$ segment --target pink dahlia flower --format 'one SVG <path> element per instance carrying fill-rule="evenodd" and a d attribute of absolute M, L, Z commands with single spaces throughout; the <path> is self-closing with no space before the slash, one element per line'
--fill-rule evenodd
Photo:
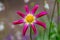
<path fill-rule="evenodd" d="M 43 11 L 36 15 L 34 15 L 39 6 L 40 5 L 35 5 L 31 11 L 29 11 L 29 9 L 27 5 L 25 5 L 25 8 L 24 6 L 26 13 L 27 14 L 22 13 L 21 11 L 17 11 L 17 14 L 21 16 L 22 18 L 22 19 L 14 21 L 13 24 L 16 24 L 14 25 L 24 23 L 24 25 L 22 33 L 24 36 L 30 24 L 32 26 L 30 26 L 33 30 L 35 35 L 37 32 L 35 26 L 35 24 L 37 24 L 41 26 L 45 29 L 46 28 L 46 24 L 42 22 L 37 20 L 37 18 L 41 17 L 47 14 L 47 12 L 45 11 Z"/>

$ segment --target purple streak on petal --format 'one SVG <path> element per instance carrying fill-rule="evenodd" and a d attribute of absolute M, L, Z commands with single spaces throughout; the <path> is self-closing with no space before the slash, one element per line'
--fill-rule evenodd
<path fill-rule="evenodd" d="M 37 32 L 37 31 L 34 24 L 31 24 L 32 28 L 34 32 L 35 35 Z"/>
<path fill-rule="evenodd" d="M 41 12 L 35 16 L 37 17 L 35 18 L 38 18 L 47 14 L 47 12 L 45 11 Z"/>
<path fill-rule="evenodd" d="M 42 27 L 46 29 L 46 24 L 40 21 L 36 20 L 36 24 L 43 26 Z"/>
<path fill-rule="evenodd" d="M 33 9 L 32 10 L 32 14 L 34 14 L 38 8 L 39 6 L 40 5 L 35 5 Z"/>
<path fill-rule="evenodd" d="M 25 36 L 25 34 L 28 28 L 28 24 L 24 24 L 23 31 L 22 30 L 22 35 Z"/>
<path fill-rule="evenodd" d="M 24 7 L 27 14 L 28 12 L 29 14 L 29 10 L 28 5 L 24 5 L 26 6 Z"/>
<path fill-rule="evenodd" d="M 21 11 L 17 11 L 17 14 L 24 18 L 25 16 Z"/>
<path fill-rule="evenodd" d="M 25 22 L 21 19 L 22 20 L 17 20 L 13 22 L 14 25 L 23 23 Z"/>

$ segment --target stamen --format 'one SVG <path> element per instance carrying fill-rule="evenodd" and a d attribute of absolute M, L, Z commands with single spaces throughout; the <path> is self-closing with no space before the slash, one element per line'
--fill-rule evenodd
<path fill-rule="evenodd" d="M 28 14 L 25 18 L 25 22 L 30 24 L 34 22 L 35 21 L 35 17 L 31 14 Z"/>

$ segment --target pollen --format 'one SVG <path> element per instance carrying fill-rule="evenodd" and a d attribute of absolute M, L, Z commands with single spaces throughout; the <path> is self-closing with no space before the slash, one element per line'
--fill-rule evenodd
<path fill-rule="evenodd" d="M 35 18 L 32 14 L 28 14 L 25 18 L 25 22 L 29 23 L 30 24 L 34 22 L 35 20 Z"/>

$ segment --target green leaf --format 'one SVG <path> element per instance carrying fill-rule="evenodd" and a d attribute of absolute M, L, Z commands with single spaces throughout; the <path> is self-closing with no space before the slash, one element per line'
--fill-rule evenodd
<path fill-rule="evenodd" d="M 53 21 L 51 24 L 50 35 L 51 39 L 54 39 L 56 37 L 57 27 L 56 23 Z"/>
<path fill-rule="evenodd" d="M 60 36 L 58 34 L 56 37 L 56 40 L 60 40 Z"/>

